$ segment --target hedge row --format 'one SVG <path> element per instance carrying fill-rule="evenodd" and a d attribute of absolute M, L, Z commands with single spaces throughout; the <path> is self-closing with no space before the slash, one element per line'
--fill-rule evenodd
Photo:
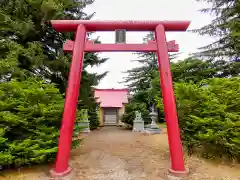
<path fill-rule="evenodd" d="M 4 83 L 0 83 L 0 164 L 3 168 L 49 162 L 54 160 L 56 156 L 60 126 L 61 122 L 64 103 L 64 99 L 63 96 L 53 84 L 46 84 L 42 81 L 34 79 L 31 79 L 19 82 L 17 81 L 12 81 Z M 79 145 L 80 141 L 75 139 L 73 142 L 73 146 Z M 80 127 L 75 127 L 75 135 L 83 128 Z M 77 119 L 81 119 L 81 112 L 78 112 Z"/>
<path fill-rule="evenodd" d="M 216 78 L 204 81 L 198 84 L 188 83 L 175 83 L 175 92 L 179 119 L 182 138 L 185 146 L 190 154 L 196 151 L 201 152 L 204 156 L 213 158 L 218 157 L 226 157 L 232 159 L 236 159 L 240 160 L 240 84 L 240 78 Z M 162 109 L 163 104 L 161 99 L 157 99 L 159 108 Z"/>

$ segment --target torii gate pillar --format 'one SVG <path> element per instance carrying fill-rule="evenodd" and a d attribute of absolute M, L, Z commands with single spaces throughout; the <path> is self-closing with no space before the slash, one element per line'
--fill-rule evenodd
<path fill-rule="evenodd" d="M 65 46 L 65 50 L 72 53 L 72 60 L 69 77 L 62 122 L 59 141 L 58 152 L 56 160 L 55 169 L 51 172 L 54 177 L 66 176 L 72 171 L 68 164 L 70 154 L 72 139 L 72 135 L 75 117 L 81 78 L 83 64 L 84 52 L 118 51 L 132 51 L 153 52 L 157 52 L 158 62 L 164 107 L 167 128 L 171 162 L 171 167 L 169 171 L 172 175 L 179 176 L 185 176 L 188 172 L 184 166 L 183 151 L 181 140 L 174 94 L 172 83 L 172 78 L 169 59 L 168 55 L 168 51 L 176 51 L 177 45 L 171 42 L 167 44 L 166 40 L 165 31 L 186 31 L 190 23 L 189 21 L 111 21 L 99 21 L 77 20 L 54 20 L 50 22 L 57 31 L 65 32 L 74 31 L 76 32 L 75 39 L 70 48 Z M 86 40 L 86 33 L 90 31 L 112 31 L 117 29 L 124 29 L 128 31 L 155 31 L 155 36 L 156 40 L 147 44 L 95 44 Z M 167 47 L 170 44 L 176 45 L 176 48 Z M 69 41 L 68 43 L 65 45 L 69 45 Z"/>

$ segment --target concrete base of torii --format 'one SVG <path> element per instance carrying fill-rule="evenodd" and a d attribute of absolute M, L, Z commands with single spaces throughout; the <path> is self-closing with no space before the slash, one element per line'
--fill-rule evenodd
<path fill-rule="evenodd" d="M 181 180 L 183 178 L 188 176 L 189 174 L 189 169 L 186 168 L 185 171 L 175 171 L 171 169 L 168 169 L 169 174 L 167 176 L 169 180 Z"/>
<path fill-rule="evenodd" d="M 57 173 L 53 170 L 50 171 L 50 175 L 49 180 L 76 180 L 76 176 L 75 171 L 71 168 L 70 167 L 63 173 Z"/>

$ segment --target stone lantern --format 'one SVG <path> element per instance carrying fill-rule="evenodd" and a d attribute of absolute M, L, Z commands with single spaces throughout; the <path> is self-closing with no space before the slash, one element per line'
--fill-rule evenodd
<path fill-rule="evenodd" d="M 151 124 L 150 127 L 146 128 L 146 132 L 153 134 L 160 134 L 161 130 L 160 132 L 160 129 L 156 123 L 157 115 L 157 113 L 155 111 L 154 104 L 151 109 L 151 113 L 149 114 L 152 121 L 151 120 Z"/>

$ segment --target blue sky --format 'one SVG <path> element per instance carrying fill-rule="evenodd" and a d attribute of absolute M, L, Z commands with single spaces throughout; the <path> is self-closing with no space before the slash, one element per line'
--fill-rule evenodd
<path fill-rule="evenodd" d="M 96 12 L 96 14 L 92 20 L 190 20 L 191 22 L 189 29 L 194 29 L 199 28 L 210 22 L 212 18 L 209 15 L 199 12 L 199 10 L 208 6 L 208 4 L 201 3 L 194 0 L 146 0 L 96 0 L 94 3 L 86 8 L 84 12 L 91 13 Z M 108 57 L 109 59 L 107 62 L 98 67 L 88 68 L 89 72 L 97 72 L 101 73 L 107 71 L 109 71 L 108 75 L 100 82 L 98 88 L 123 88 L 125 84 L 119 84 L 118 82 L 123 80 L 124 74 L 123 72 L 139 65 L 139 64 L 130 61 L 138 58 L 130 52 L 105 52 L 100 54 L 101 57 Z M 196 52 L 198 48 L 211 42 L 213 38 L 201 36 L 190 32 L 172 32 L 167 34 L 167 41 L 176 40 L 180 47 L 180 52 L 182 53 L 179 59 L 183 59 L 187 57 L 189 53 Z M 100 36 L 101 43 L 114 43 L 115 39 L 114 32 L 96 32 L 92 37 L 97 37 Z M 142 39 L 147 32 L 127 32 L 127 43 L 142 43 Z"/>

